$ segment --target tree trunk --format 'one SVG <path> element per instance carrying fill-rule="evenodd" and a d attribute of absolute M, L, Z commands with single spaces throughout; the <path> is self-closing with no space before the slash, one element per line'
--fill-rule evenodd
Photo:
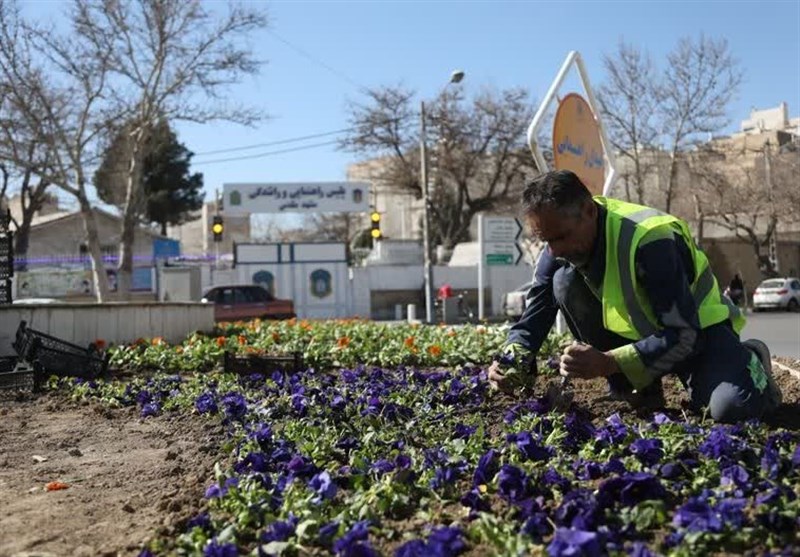
<path fill-rule="evenodd" d="M 637 199 L 638 197 L 637 203 L 643 206 L 644 202 L 644 178 L 642 175 L 641 163 L 639 159 L 640 156 L 637 150 L 636 155 L 634 162 L 635 166 L 636 185 Z M 630 201 L 630 195 L 628 191 L 628 201 Z M 626 180 L 626 190 L 628 185 Z"/>
<path fill-rule="evenodd" d="M 143 141 L 144 131 L 141 127 L 132 134 L 131 145 L 132 149 L 129 169 L 127 178 L 125 202 L 123 208 L 118 269 L 118 287 L 119 299 L 126 301 L 131 300 L 131 293 L 133 266 L 133 254 L 140 195 L 141 155 L 141 146 Z"/>
<path fill-rule="evenodd" d="M 107 301 L 109 292 L 108 279 L 102 257 L 98 230 L 94 212 L 83 188 L 81 186 L 78 198 L 80 210 L 83 220 L 87 241 L 87 247 L 91 258 L 94 289 L 97 302 L 101 303 Z"/>
<path fill-rule="evenodd" d="M 677 145 L 674 145 L 670 155 L 670 167 L 667 185 L 666 196 L 665 212 L 670 214 L 674 184 L 677 173 L 677 162 L 676 158 L 677 154 Z"/>
<path fill-rule="evenodd" d="M 698 247 L 702 248 L 702 244 L 704 236 L 704 220 L 705 216 L 702 208 L 701 207 L 699 198 L 697 195 L 693 195 L 694 200 L 695 204 L 695 216 L 698 223 L 698 226 L 696 242 Z"/>
<path fill-rule="evenodd" d="M 166 221 L 161 223 L 161 235 L 165 237 L 167 236 L 167 225 Z"/>
<path fill-rule="evenodd" d="M 14 245 L 15 271 L 27 271 L 28 267 L 27 262 L 27 251 L 29 246 L 31 219 L 23 217 L 22 221 L 14 234 Z"/>

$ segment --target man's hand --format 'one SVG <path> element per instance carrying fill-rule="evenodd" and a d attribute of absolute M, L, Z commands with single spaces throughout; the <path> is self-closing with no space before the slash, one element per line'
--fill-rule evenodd
<path fill-rule="evenodd" d="M 506 393 L 513 393 L 518 387 L 513 382 L 502 373 L 501 364 L 494 360 L 488 369 L 488 378 L 490 385 L 494 388 Z"/>
<path fill-rule="evenodd" d="M 575 342 L 566 348 L 560 360 L 560 375 L 568 378 L 589 379 L 608 376 L 618 370 L 616 362 L 611 355 L 598 350 L 587 344 Z"/>
<path fill-rule="evenodd" d="M 508 394 L 518 394 L 528 389 L 532 388 L 535 381 L 535 374 L 526 364 L 525 368 L 517 367 L 504 369 L 500 362 L 494 361 L 488 369 L 488 378 L 491 387 Z"/>

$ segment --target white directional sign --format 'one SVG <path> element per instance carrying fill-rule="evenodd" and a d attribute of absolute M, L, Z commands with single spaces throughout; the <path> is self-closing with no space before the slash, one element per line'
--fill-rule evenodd
<path fill-rule="evenodd" d="M 522 226 L 518 219 L 511 217 L 484 217 L 482 220 L 483 224 L 482 239 L 486 265 L 518 265 L 522 258 L 522 252 L 517 243 L 522 231 Z"/>

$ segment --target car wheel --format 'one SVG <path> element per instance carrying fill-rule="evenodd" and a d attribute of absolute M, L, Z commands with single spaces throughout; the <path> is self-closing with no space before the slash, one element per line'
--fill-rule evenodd
<path fill-rule="evenodd" d="M 797 312 L 800 308 L 800 304 L 798 304 L 797 300 L 793 298 L 791 299 L 790 299 L 787 305 L 787 310 L 791 312 Z"/>

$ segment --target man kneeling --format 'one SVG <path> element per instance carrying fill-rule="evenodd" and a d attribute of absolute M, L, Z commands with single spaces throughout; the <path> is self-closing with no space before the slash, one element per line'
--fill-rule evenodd
<path fill-rule="evenodd" d="M 535 356 L 549 332 L 560 309 L 576 342 L 564 351 L 560 363 L 560 374 L 571 379 L 607 378 L 610 397 L 629 401 L 633 406 L 663 406 L 661 379 L 666 374 L 677 375 L 689 393 L 692 408 L 700 413 L 706 407 L 713 419 L 725 423 L 761 417 L 781 404 L 782 395 L 772 376 L 769 350 L 764 343 L 755 339 L 740 343 L 739 334 L 746 321 L 737 307 L 722 294 L 707 258 L 694 241 L 685 221 L 651 208 L 591 194 L 577 176 L 568 170 L 543 174 L 528 185 L 523 194 L 524 215 L 534 234 L 546 244 L 537 262 L 525 313 L 510 330 L 505 349 L 518 357 L 521 353 L 532 370 Z M 496 361 L 489 369 L 490 383 L 503 390 L 512 387 Z"/>

